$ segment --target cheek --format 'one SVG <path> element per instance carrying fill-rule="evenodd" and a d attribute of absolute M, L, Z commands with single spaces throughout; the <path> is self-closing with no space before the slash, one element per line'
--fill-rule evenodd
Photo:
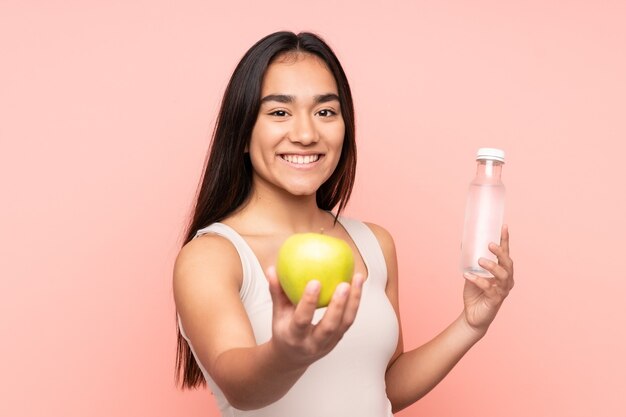
<path fill-rule="evenodd" d="M 264 125 L 257 122 L 254 126 L 248 143 L 247 148 L 251 155 L 259 152 L 263 147 L 263 143 L 267 141 L 267 129 Z"/>
<path fill-rule="evenodd" d="M 277 136 L 274 131 L 276 129 L 271 129 L 266 126 L 257 126 L 254 127 L 248 146 L 248 150 L 252 166 L 255 171 L 260 172 L 265 171 L 267 166 L 274 163 L 274 160 L 276 145 L 279 141 Z"/>
<path fill-rule="evenodd" d="M 249 146 L 267 150 L 277 144 L 283 136 L 285 128 L 283 125 L 276 123 L 269 123 L 257 122 L 253 128 Z"/>
<path fill-rule="evenodd" d="M 327 129 L 325 133 L 325 137 L 328 138 L 328 142 L 333 146 L 340 152 L 342 147 L 345 134 L 345 128 L 343 122 L 342 124 L 332 125 L 327 127 Z"/>
<path fill-rule="evenodd" d="M 257 142 L 251 141 L 249 149 L 249 154 L 251 163 L 255 171 L 263 170 L 263 166 L 267 165 L 267 152 L 263 150 L 263 147 L 259 146 Z"/>

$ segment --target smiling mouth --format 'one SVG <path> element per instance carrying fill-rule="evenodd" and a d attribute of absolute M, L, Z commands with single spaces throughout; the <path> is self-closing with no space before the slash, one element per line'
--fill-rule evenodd
<path fill-rule="evenodd" d="M 322 154 L 304 155 L 281 154 L 280 157 L 284 160 L 290 163 L 298 165 L 305 165 L 310 164 L 316 162 L 321 158 Z"/>

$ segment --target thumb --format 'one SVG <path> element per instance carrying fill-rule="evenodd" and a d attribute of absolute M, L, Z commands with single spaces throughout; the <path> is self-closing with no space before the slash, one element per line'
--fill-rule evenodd
<path fill-rule="evenodd" d="M 276 268 L 273 266 L 269 266 L 266 271 L 266 276 L 269 284 L 269 288 L 273 304 L 273 309 L 274 313 L 284 309 L 289 308 L 293 309 L 294 307 L 284 292 L 281 286 L 276 273 Z"/>

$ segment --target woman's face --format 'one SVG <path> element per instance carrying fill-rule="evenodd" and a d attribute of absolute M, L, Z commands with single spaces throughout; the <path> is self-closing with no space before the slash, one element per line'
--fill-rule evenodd
<path fill-rule="evenodd" d="M 255 187 L 266 187 L 272 189 L 280 189 L 299 196 L 314 195 L 319 187 L 329 178 L 337 166 L 341 153 L 345 129 L 338 96 L 338 91 L 335 79 L 322 60 L 311 54 L 300 53 L 278 57 L 267 69 L 262 85 L 260 110 L 253 130 L 248 148 L 254 172 L 253 179 Z"/>

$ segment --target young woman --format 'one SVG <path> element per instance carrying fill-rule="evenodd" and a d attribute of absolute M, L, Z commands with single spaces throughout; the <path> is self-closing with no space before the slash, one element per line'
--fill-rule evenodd
<path fill-rule="evenodd" d="M 513 284 L 513 264 L 509 255 L 508 230 L 503 227 L 501 245 L 491 244 L 490 249 L 498 258 L 498 264 L 486 260 L 480 264 L 494 275 L 493 280 L 467 275 L 464 290 L 464 311 L 438 336 L 419 348 L 404 352 L 399 316 L 396 254 L 392 237 L 384 228 L 339 216 L 349 198 L 354 179 L 356 159 L 353 103 L 347 79 L 334 53 L 318 36 L 308 33 L 277 32 L 260 40 L 248 51 L 237 66 L 225 92 L 209 156 L 186 241 L 175 263 L 174 290 L 179 326 L 177 365 L 184 387 L 191 388 L 208 383 L 224 416 L 254 416 L 281 417 L 334 416 L 385 417 L 415 402 L 435 386 L 485 333 Z M 351 246 L 355 259 L 355 273 L 352 283 L 339 285 L 328 308 L 315 309 L 321 283 L 311 280 L 301 301 L 294 307 L 279 287 L 274 266 L 280 244 L 293 233 L 321 231 L 344 240 Z"/>

